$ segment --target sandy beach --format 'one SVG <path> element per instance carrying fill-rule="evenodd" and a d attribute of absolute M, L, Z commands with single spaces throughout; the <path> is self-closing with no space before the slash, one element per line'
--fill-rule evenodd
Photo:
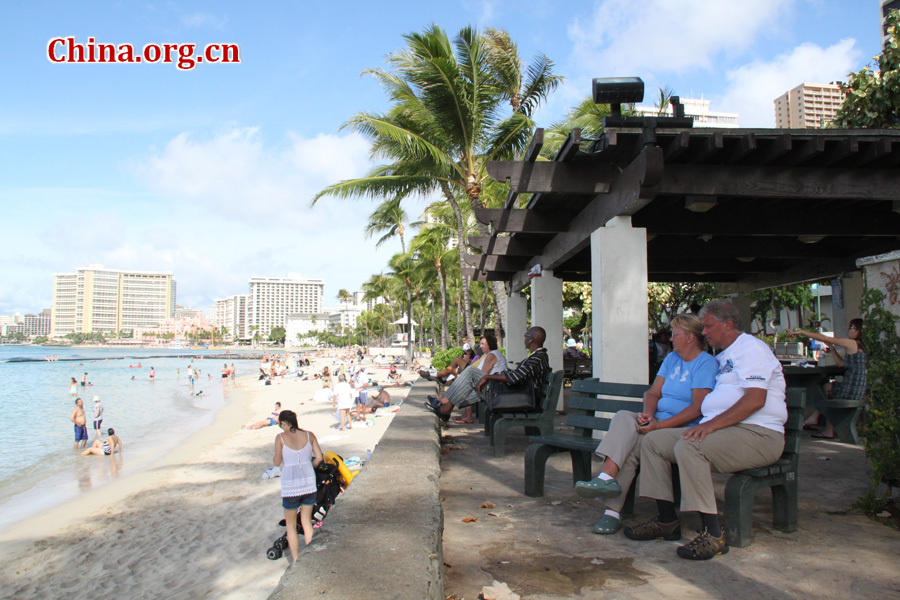
<path fill-rule="evenodd" d="M 262 473 L 271 465 L 276 427 L 245 431 L 240 425 L 266 417 L 277 403 L 298 413 L 300 425 L 316 433 L 323 450 L 331 450 L 347 458 L 357 455 L 364 460 L 368 449 L 373 449 L 393 418 L 391 412 L 411 388 L 390 388 L 392 407 L 380 410 L 371 427 L 360 424 L 349 432 L 338 432 L 330 404 L 315 404 L 312 399 L 321 382 L 276 379 L 271 386 L 262 386 L 252 378 L 246 378 L 227 392 L 228 405 L 219 411 L 212 425 L 197 433 L 146 470 L 115 481 L 83 495 L 70 503 L 22 522 L 0 533 L 0 598 L 27 599 L 117 595 L 124 598 L 195 598 L 264 599 L 275 588 L 290 559 L 266 560 L 265 551 L 284 530 L 276 525 L 282 517 L 279 480 L 261 480 Z M 366 361 L 367 372 L 372 380 L 386 382 L 388 372 Z M 321 371 L 332 359 L 316 359 L 309 372 Z M 110 460 L 98 455 L 84 460 Z M 404 372 L 405 381 L 415 377 Z"/>

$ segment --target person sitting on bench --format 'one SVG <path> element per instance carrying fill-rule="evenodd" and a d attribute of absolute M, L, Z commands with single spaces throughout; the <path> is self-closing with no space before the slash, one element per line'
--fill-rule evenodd
<path fill-rule="evenodd" d="M 672 320 L 672 340 L 675 350 L 667 355 L 655 378 L 652 386 L 643 396 L 643 411 L 639 413 L 625 410 L 616 413 L 603 440 L 595 452 L 604 459 L 601 473 L 591 481 L 581 481 L 576 484 L 576 494 L 586 498 L 607 497 L 605 515 L 593 526 L 593 532 L 599 534 L 615 534 L 621 527 L 621 512 L 638 469 L 642 443 L 645 435 L 655 430 L 690 426 L 699 423 L 702 402 L 714 387 L 718 366 L 715 358 L 704 350 L 705 340 L 702 334 L 703 325 L 697 316 L 683 313 Z"/>
<path fill-rule="evenodd" d="M 461 355 L 457 357 L 445 368 L 432 375 L 427 370 L 421 370 L 417 373 L 425 379 L 429 381 L 435 381 L 442 384 L 447 384 L 470 364 L 474 355 L 474 350 L 470 348 L 463 351 Z M 447 379 L 449 377 L 452 379 Z"/>
<path fill-rule="evenodd" d="M 524 388 L 528 385 L 539 388 L 544 374 L 550 370 L 548 354 L 543 345 L 546 335 L 542 327 L 532 327 L 525 333 L 524 340 L 530 355 L 514 370 L 506 369 L 496 373 L 490 373 L 495 363 L 487 363 L 495 355 L 489 352 L 484 364 L 479 367 L 468 367 L 447 389 L 443 398 L 429 397 L 426 406 L 438 415 L 445 424 L 448 420 L 454 406 L 461 408 L 473 404 L 481 399 L 482 388 L 489 381 L 499 381 L 511 387 Z M 488 370 L 487 374 L 483 369 Z"/>
<path fill-rule="evenodd" d="M 641 496 L 656 499 L 658 515 L 649 521 L 624 529 L 625 536 L 634 540 L 681 540 L 680 522 L 675 510 L 671 464 L 678 464 L 681 490 L 681 511 L 699 511 L 703 530 L 694 540 L 676 549 L 679 557 L 695 560 L 705 560 L 728 552 L 729 548 L 719 523 L 711 472 L 728 473 L 772 464 L 781 456 L 784 446 L 784 425 L 787 419 L 786 390 L 781 364 L 764 341 L 743 332 L 743 322 L 735 306 L 724 300 L 714 300 L 699 311 L 704 333 L 711 346 L 723 350 L 716 356 L 718 367 L 715 388 L 704 399 L 701 406 L 702 418 L 700 424 L 687 428 L 662 429 L 646 434 L 642 444 L 640 483 Z"/>

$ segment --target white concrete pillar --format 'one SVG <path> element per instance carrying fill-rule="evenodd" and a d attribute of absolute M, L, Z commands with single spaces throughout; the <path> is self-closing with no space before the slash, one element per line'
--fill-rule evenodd
<path fill-rule="evenodd" d="M 544 345 L 548 352 L 550 366 L 553 371 L 562 370 L 563 366 L 562 354 L 563 350 L 563 332 L 562 279 L 554 278 L 552 270 L 544 270 L 541 277 L 537 277 L 531 280 L 532 326 L 541 326 L 546 332 L 547 336 Z M 557 403 L 558 410 L 563 410 L 561 393 Z"/>
<path fill-rule="evenodd" d="M 864 284 L 861 270 L 846 273 L 838 279 L 841 284 L 841 292 L 832 287 L 832 303 L 837 302 L 836 295 L 842 292 L 843 304 L 842 308 L 833 307 L 833 322 L 825 325 L 832 326 L 836 337 L 847 337 L 850 319 L 861 318 L 860 305 L 864 291 Z"/>
<path fill-rule="evenodd" d="M 742 292 L 732 295 L 729 299 L 731 302 L 737 309 L 743 321 L 743 331 L 750 334 L 752 319 L 751 301 L 748 296 Z"/>
<path fill-rule="evenodd" d="M 646 229 L 632 227 L 630 217 L 615 217 L 591 234 L 592 294 L 593 375 L 602 381 L 645 384 L 649 382 L 648 345 L 647 248 Z"/>
<path fill-rule="evenodd" d="M 506 298 L 506 336 L 503 343 L 508 361 L 521 362 L 526 357 L 527 353 L 524 343 L 524 335 L 527 328 L 527 300 L 522 294 L 514 292 Z"/>

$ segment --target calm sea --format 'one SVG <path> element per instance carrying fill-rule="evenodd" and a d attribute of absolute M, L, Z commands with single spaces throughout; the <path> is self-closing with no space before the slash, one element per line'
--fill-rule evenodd
<path fill-rule="evenodd" d="M 145 467 L 192 434 L 212 422 L 214 415 L 228 401 L 228 389 L 223 387 L 221 375 L 224 360 L 195 357 L 212 354 L 223 355 L 222 350 L 76 348 L 0 346 L 0 529 L 114 479 Z M 124 456 L 113 460 L 100 456 L 81 457 L 73 450 L 74 436 L 73 425 L 69 419 L 74 403 L 69 394 L 69 386 L 72 376 L 79 381 L 78 396 L 83 398 L 91 444 L 94 438 L 92 422 L 94 396 L 99 396 L 104 409 L 102 431 L 112 426 L 126 445 Z M 227 364 L 235 363 L 238 377 L 255 373 L 258 360 L 240 360 L 241 352 L 231 352 Z M 185 372 L 191 363 L 200 373 L 192 388 Z M 57 356 L 58 362 L 21 362 L 20 359 L 41 359 L 50 354 Z M 82 387 L 79 382 L 86 371 L 89 385 Z M 155 369 L 155 379 L 148 378 L 151 366 Z"/>

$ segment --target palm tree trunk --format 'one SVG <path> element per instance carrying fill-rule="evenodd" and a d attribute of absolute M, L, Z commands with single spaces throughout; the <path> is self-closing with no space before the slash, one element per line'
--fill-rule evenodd
<path fill-rule="evenodd" d="M 457 222 L 457 234 L 460 268 L 467 270 L 468 266 L 464 260 L 465 248 L 464 223 L 463 215 L 455 198 L 446 182 L 441 182 L 441 187 L 444 194 L 453 209 Z M 461 283 L 463 299 L 463 313 L 466 335 L 469 339 L 473 339 L 474 335 L 471 318 L 471 309 L 469 293 L 469 279 L 461 273 Z"/>
<path fill-rule="evenodd" d="M 449 340 L 449 334 L 447 312 L 447 292 L 446 277 L 443 272 L 439 271 L 441 303 L 441 350 L 445 350 L 448 348 Z"/>

